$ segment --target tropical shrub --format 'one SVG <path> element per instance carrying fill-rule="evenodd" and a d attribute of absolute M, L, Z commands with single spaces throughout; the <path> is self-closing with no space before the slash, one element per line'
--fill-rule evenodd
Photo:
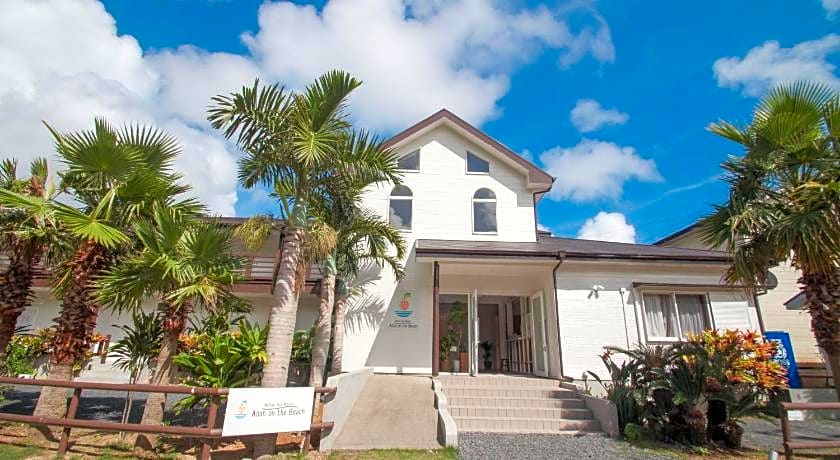
<path fill-rule="evenodd" d="M 7 347 L 3 361 L 0 365 L 0 375 L 15 377 L 22 374 L 34 375 L 37 370 L 35 366 L 35 361 L 39 358 L 49 353 L 51 343 L 55 333 L 54 328 L 45 328 L 36 331 L 34 334 L 18 334 L 13 336 Z"/>
<path fill-rule="evenodd" d="M 143 371 L 150 371 L 154 368 L 155 362 L 161 347 L 163 335 L 159 314 L 155 312 L 145 313 L 140 309 L 132 313 L 132 323 L 128 325 L 114 325 L 124 332 L 124 337 L 119 340 L 111 347 L 109 354 L 117 358 L 114 363 L 114 367 L 129 373 L 129 384 L 136 384 Z M 126 395 L 121 422 L 127 424 L 133 399 L 132 394 L 129 390 Z"/>
<path fill-rule="evenodd" d="M 616 404 L 621 431 L 627 436 L 637 437 L 642 433 L 662 441 L 698 445 L 713 441 L 720 441 L 731 447 L 738 447 L 743 430 L 738 424 L 739 420 L 765 402 L 770 392 L 786 387 L 786 371 L 781 365 L 771 359 L 775 351 L 775 344 L 765 340 L 757 333 L 733 330 L 721 331 L 710 330 L 690 337 L 684 342 L 671 345 L 646 346 L 641 344 L 632 349 L 607 347 L 601 357 L 609 373 L 609 380 L 603 380 L 595 373 L 589 372 L 607 391 L 606 397 Z"/>
<path fill-rule="evenodd" d="M 187 385 L 218 388 L 245 387 L 259 384 L 262 371 L 267 358 L 265 349 L 268 329 L 242 320 L 238 325 L 238 329 L 210 336 L 205 334 L 189 337 L 182 336 L 179 341 L 182 351 L 173 358 L 173 362 L 179 366 L 186 374 L 183 383 Z M 200 403 L 206 404 L 207 396 L 192 395 L 183 399 L 177 404 L 176 409 L 180 410 L 193 407 Z"/>

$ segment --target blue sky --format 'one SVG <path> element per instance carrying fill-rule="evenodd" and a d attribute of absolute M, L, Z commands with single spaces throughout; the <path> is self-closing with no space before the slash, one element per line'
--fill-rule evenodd
<path fill-rule="evenodd" d="M 200 119 L 207 95 L 232 89 L 258 75 L 296 88 L 327 67 L 347 67 L 366 81 L 365 91 L 352 100 L 359 123 L 388 136 L 444 105 L 559 177 L 554 192 L 539 204 L 540 223 L 558 235 L 649 242 L 689 224 L 726 197 L 726 188 L 717 178 L 720 162 L 738 149 L 706 132 L 705 127 L 715 120 L 747 121 L 757 96 L 775 82 L 812 77 L 839 87 L 840 41 L 840 4 L 837 0 L 661 2 L 631 0 L 554 2 L 467 0 L 329 0 L 306 9 L 305 3 L 208 0 L 46 0 L 41 10 L 21 5 L 19 18 L 6 19 L 44 32 L 58 47 L 74 45 L 57 59 L 69 59 L 62 67 L 48 68 L 41 62 L 27 62 L 39 49 L 39 42 L 5 45 L 0 31 L 0 57 L 9 45 L 27 72 L 0 75 L 21 88 L 11 97 L 0 88 L 0 120 L 57 119 L 58 126 L 75 128 L 86 111 L 100 111 L 117 119 L 152 120 L 175 133 L 195 156 L 184 159 L 184 172 L 216 212 L 247 214 L 272 208 L 263 195 L 235 189 L 231 176 L 236 155 Z M 24 140 L 12 136 L 12 145 L 24 152 L 45 146 L 41 132 Z M 90 35 L 96 43 L 74 43 L 79 33 Z M 71 7 L 76 20 L 61 21 L 61 12 Z M 45 83 L 57 81 L 63 91 L 58 95 Z"/>

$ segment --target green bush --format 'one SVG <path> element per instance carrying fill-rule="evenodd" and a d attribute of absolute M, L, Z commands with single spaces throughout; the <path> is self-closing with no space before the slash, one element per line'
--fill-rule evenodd
<path fill-rule="evenodd" d="M 48 353 L 51 345 L 54 334 L 54 329 L 50 328 L 46 328 L 37 331 L 33 334 L 22 334 L 14 335 L 7 347 L 5 356 L 3 361 L 0 365 L 0 375 L 15 377 L 22 374 L 35 374 L 37 369 L 35 367 L 35 361 L 39 358 Z"/>
<path fill-rule="evenodd" d="M 190 342 L 190 346 L 173 358 L 173 362 L 179 366 L 186 374 L 185 385 L 218 388 L 245 387 L 259 384 L 264 364 L 267 360 L 266 347 L 268 328 L 250 324 L 247 320 L 238 324 L 238 329 L 210 336 L 202 336 L 201 339 Z M 181 410 L 193 407 L 200 403 L 207 404 L 207 396 L 192 395 L 182 399 L 175 408 Z"/>

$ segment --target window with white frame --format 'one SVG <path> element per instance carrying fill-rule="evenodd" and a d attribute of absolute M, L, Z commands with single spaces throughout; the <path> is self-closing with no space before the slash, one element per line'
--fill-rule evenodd
<path fill-rule="evenodd" d="M 467 152 L 467 173 L 485 174 L 489 173 L 489 162 L 483 159 L 477 155 L 471 152 Z"/>
<path fill-rule="evenodd" d="M 415 172 L 419 171 L 420 154 L 420 150 L 418 149 L 398 159 L 397 164 L 398 169 L 402 171 L 408 171 Z"/>
<path fill-rule="evenodd" d="M 707 309 L 708 301 L 706 294 L 666 292 L 647 292 L 642 295 L 644 314 L 644 321 L 648 340 L 655 341 L 676 341 L 710 328 Z"/>
<path fill-rule="evenodd" d="M 492 190 L 485 188 L 481 188 L 474 193 L 472 201 L 473 207 L 473 233 L 497 233 L 496 205 L 496 196 Z"/>
<path fill-rule="evenodd" d="M 411 230 L 412 226 L 412 207 L 413 195 L 411 190 L 407 187 L 403 185 L 397 185 L 391 192 L 389 200 L 389 221 L 390 225 L 397 229 L 404 230 Z"/>

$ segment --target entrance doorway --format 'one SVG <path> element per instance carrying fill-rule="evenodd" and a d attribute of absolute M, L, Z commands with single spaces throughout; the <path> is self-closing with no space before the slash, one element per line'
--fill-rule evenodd
<path fill-rule="evenodd" d="M 531 295 L 509 296 L 474 293 L 440 293 L 440 334 L 439 369 L 444 372 L 468 373 L 472 375 L 495 372 L 548 375 L 544 296 L 541 291 Z"/>

